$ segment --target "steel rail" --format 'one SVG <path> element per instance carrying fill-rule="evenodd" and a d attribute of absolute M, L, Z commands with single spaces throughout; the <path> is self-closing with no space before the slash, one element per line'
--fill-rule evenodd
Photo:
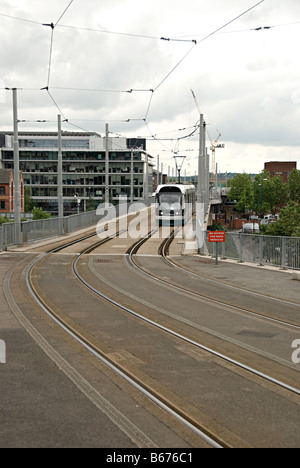
<path fill-rule="evenodd" d="M 62 329 L 77 342 L 83 346 L 88 351 L 99 360 L 129 383 L 161 408 L 170 414 L 213 447 L 214 448 L 228 448 L 229 446 L 225 442 L 220 440 L 208 431 L 203 428 L 200 428 L 196 421 L 176 408 L 172 404 L 157 393 L 146 388 L 141 381 L 127 371 L 123 369 L 109 358 L 74 328 L 72 327 L 63 320 L 42 301 L 32 284 L 30 276 L 36 264 L 44 258 L 48 253 L 34 262 L 27 271 L 26 276 L 26 281 L 27 287 L 32 297 L 47 315 Z"/>
<path fill-rule="evenodd" d="M 211 278 L 205 277 L 207 276 L 200 275 L 180 266 L 175 262 L 168 258 L 168 253 L 163 252 L 162 256 L 166 263 L 173 267 L 200 279 L 207 282 L 218 285 L 222 284 L 221 285 L 229 289 L 231 289 L 251 295 L 276 302 L 282 303 L 283 304 L 295 306 L 300 308 L 300 304 L 295 302 L 285 300 L 285 299 L 275 297 L 267 295 L 236 286 L 223 282 L 218 281 Z"/>
<path fill-rule="evenodd" d="M 137 242 L 134 251 L 130 252 L 130 248 L 128 252 L 131 264 L 143 274 L 158 282 L 165 284 L 190 295 L 207 300 L 219 305 L 225 306 L 234 310 L 236 310 L 273 323 L 298 330 L 300 330 L 300 325 L 273 317 L 239 306 L 211 297 L 211 296 L 188 289 L 161 278 L 145 270 L 134 260 L 133 255 L 137 254 L 139 247 Z M 160 246 L 158 251 L 164 260 L 168 265 L 200 279 L 205 278 L 181 267 L 171 261 L 168 257 L 168 250 L 172 241 L 176 234 L 175 230 L 168 239 L 167 237 Z M 228 285 L 222 282 L 221 285 L 227 286 L 231 289 L 267 299 L 274 299 L 270 296 L 264 295 L 243 289 L 236 286 Z M 299 304 L 282 300 L 285 304 L 295 306 L 300 308 Z M 217 280 L 211 280 L 212 283 L 220 285 Z M 273 300 L 282 301 L 277 298 Z M 143 243 L 147 240 L 146 238 Z"/>
<path fill-rule="evenodd" d="M 219 437 L 211 433 L 209 429 L 201 427 L 193 418 L 173 406 L 172 402 L 164 400 L 163 396 L 155 394 L 155 391 L 148 388 L 134 376 L 124 369 L 118 364 L 114 362 L 83 336 L 66 323 L 41 300 L 31 281 L 32 272 L 38 262 L 51 253 L 47 253 L 34 262 L 28 269 L 26 275 L 26 283 L 31 295 L 44 311 L 51 318 L 72 337 L 95 356 L 128 382 L 159 406 L 175 417 L 195 433 L 205 440 L 208 444 L 216 448 L 223 448 L 228 446 L 224 441 L 219 439 Z M 149 319 L 117 302 L 102 293 L 85 281 L 78 271 L 78 264 L 82 256 L 94 249 L 90 247 L 80 253 L 73 263 L 73 269 L 76 276 L 86 287 L 105 300 L 129 314 L 179 339 L 213 355 L 269 382 L 287 390 L 295 394 L 300 395 L 300 390 L 244 364 L 197 342 L 175 331 Z M 138 251 L 139 247 L 151 237 L 151 232 L 147 236 L 135 243 L 130 252 L 125 257 L 127 262 Z"/>
<path fill-rule="evenodd" d="M 211 354 L 245 370 L 267 381 L 298 395 L 300 395 L 300 390 L 283 382 L 268 375 L 241 362 L 231 358 L 211 348 L 207 347 L 176 332 L 150 320 L 149 319 L 129 310 L 121 305 L 120 307 L 132 314 L 173 335 Z M 173 286 L 175 289 L 182 290 L 190 294 L 191 292 L 157 277 L 152 275 L 143 269 L 134 261 L 132 252 L 126 256 L 126 261 L 129 266 L 132 265 L 145 275 L 162 283 Z M 236 310 L 241 310 L 245 313 L 245 309 L 241 309 L 235 306 L 229 306 L 225 303 L 218 301 L 214 301 L 220 304 L 230 307 Z M 170 238 L 165 239 L 160 248 L 163 250 L 166 245 L 170 242 Z M 134 251 L 137 252 L 137 245 L 135 245 Z M 170 237 L 175 235 L 173 232 Z M 193 293 L 197 296 L 199 294 Z"/>
<path fill-rule="evenodd" d="M 73 241 L 47 252 L 34 261 L 29 267 L 26 272 L 26 285 L 32 297 L 47 315 L 52 320 L 62 329 L 77 342 L 98 359 L 144 395 L 183 424 L 207 443 L 214 448 L 228 448 L 231 446 L 214 434 L 211 433 L 209 429 L 204 428 L 191 417 L 179 408 L 177 408 L 172 403 L 152 389 L 148 388 L 136 377 L 109 358 L 91 342 L 64 320 L 45 303 L 41 298 L 33 285 L 32 276 L 33 271 L 37 264 L 51 254 L 56 253 L 66 248 L 94 236 L 85 236 L 84 238 Z M 79 280 L 95 293 L 116 306 L 134 315 L 134 312 L 129 310 L 105 296 L 90 285 L 79 275 L 77 267 L 78 262 L 81 257 L 95 249 L 99 245 L 112 239 L 110 238 L 100 241 L 81 252 L 73 264 L 74 272 Z"/>

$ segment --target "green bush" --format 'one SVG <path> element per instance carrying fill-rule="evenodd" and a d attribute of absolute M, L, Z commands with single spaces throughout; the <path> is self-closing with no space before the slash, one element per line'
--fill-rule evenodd
<path fill-rule="evenodd" d="M 32 211 L 33 216 L 33 220 L 49 219 L 52 216 L 49 214 L 41 208 L 35 207 L 34 207 Z"/>
<path fill-rule="evenodd" d="M 5 223 L 9 223 L 13 221 L 5 216 L 4 217 L 0 215 L 0 226 Z"/>

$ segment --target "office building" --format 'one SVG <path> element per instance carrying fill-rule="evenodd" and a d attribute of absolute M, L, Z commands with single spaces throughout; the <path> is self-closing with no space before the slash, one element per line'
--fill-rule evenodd
<path fill-rule="evenodd" d="M 95 133 L 79 132 L 63 132 L 62 137 L 64 214 L 71 214 L 77 211 L 77 199 L 81 200 L 80 211 L 97 207 L 105 198 L 106 182 L 105 161 L 107 147 L 109 152 L 109 196 L 111 202 L 117 202 L 120 197 L 141 201 L 149 198 L 153 191 L 153 158 L 146 151 L 146 140 L 141 139 L 109 138 L 106 145 L 106 139 Z M 58 134 L 51 132 L 19 132 L 20 170 L 23 174 L 25 187 L 29 187 L 31 197 L 35 206 L 41 207 L 52 214 L 57 215 L 58 208 Z M 0 132 L 0 168 L 12 170 L 14 166 L 13 155 L 13 132 Z"/>

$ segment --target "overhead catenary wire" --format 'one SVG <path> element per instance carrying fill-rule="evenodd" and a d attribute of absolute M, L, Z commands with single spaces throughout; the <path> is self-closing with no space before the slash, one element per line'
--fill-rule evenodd
<path fill-rule="evenodd" d="M 154 89 L 154 92 L 158 90 L 162 85 L 190 54 L 194 49 L 196 47 L 208 39 L 221 31 L 231 24 L 233 23 L 251 11 L 256 8 L 266 0 L 260 0 L 260 1 L 240 14 L 217 29 L 205 36 L 202 40 L 198 42 L 194 42 L 194 45 L 182 58 L 172 69 L 163 79 Z"/>
<path fill-rule="evenodd" d="M 66 13 L 67 11 L 70 7 L 74 0 L 71 0 L 70 2 L 64 11 L 60 16 L 58 20 L 55 25 L 53 22 L 49 24 L 43 24 L 43 25 L 51 28 L 50 50 L 49 58 L 48 75 L 47 83 L 47 87 L 49 87 L 50 83 L 51 70 L 52 60 L 53 46 L 54 36 L 54 32 L 55 28 L 61 20 Z"/>
<path fill-rule="evenodd" d="M 111 34 L 125 35 L 142 38 L 157 39 L 170 42 L 172 41 L 177 42 L 192 42 L 193 46 L 188 51 L 172 69 L 158 84 L 157 86 L 149 90 L 138 90 L 133 88 L 130 90 L 125 91 L 101 90 L 97 90 L 97 92 L 122 92 L 126 93 L 141 92 L 151 92 L 151 94 L 146 110 L 144 118 L 121 120 L 124 122 L 143 121 L 150 134 L 152 139 L 158 141 L 157 133 L 156 135 L 151 132 L 149 125 L 149 116 L 153 101 L 154 94 L 168 79 L 194 49 L 198 45 L 213 35 L 217 34 L 229 25 L 265 1 L 262 0 L 253 6 L 216 30 L 207 35 L 199 42 L 193 39 L 189 40 L 183 40 L 176 38 L 172 38 L 149 36 L 134 34 L 120 33 L 111 31 L 99 30 L 96 31 Z M 66 123 L 67 121 L 70 125 L 70 119 L 67 119 L 54 97 L 51 91 L 53 89 L 67 89 L 77 91 L 91 91 L 86 88 L 81 89 L 79 88 L 59 88 L 50 87 L 50 83 L 52 66 L 52 59 L 54 40 L 54 34 L 56 27 L 64 28 L 62 27 L 69 27 L 60 23 L 62 19 L 72 4 L 74 0 L 72 0 L 68 5 L 60 16 L 56 23 L 42 24 L 45 27 L 46 26 L 51 28 L 51 38 L 49 60 L 47 83 L 47 86 L 40 89 L 44 90 L 46 89 L 51 100 L 60 113 L 64 118 Z M 12 19 L 23 20 L 20 18 L 13 18 L 12 16 L 0 14 L 0 16 L 6 16 Z M 24 19 L 24 21 L 36 24 L 41 24 L 34 21 Z M 74 29 L 80 29 L 93 30 L 88 28 L 83 28 L 71 27 Z M 173 139 L 169 141 L 175 141 Z"/>
<path fill-rule="evenodd" d="M 193 39 L 191 37 L 197 38 L 200 37 L 205 37 L 210 33 L 200 33 L 191 34 L 184 36 L 175 36 L 171 38 L 162 37 L 162 36 L 147 35 L 139 33 L 132 33 L 117 31 L 112 31 L 105 29 L 91 28 L 80 26 L 61 24 L 57 23 L 53 25 L 56 27 L 88 32 L 101 33 L 109 35 L 117 35 L 126 36 L 134 38 L 148 39 L 153 40 L 159 41 L 188 42 L 198 42 L 197 39 Z M 255 31 L 260 31 L 284 27 L 295 26 L 300 24 L 300 21 L 292 21 L 294 22 L 282 23 L 272 25 L 230 31 L 221 31 L 215 34 L 232 34 Z M 41 21 L 33 20 L 27 18 L 23 18 L 11 15 L 4 13 L 0 13 L 0 17 L 36 25 L 41 26 L 45 25 Z M 182 39 L 187 37 L 191 39 Z M 60 22 L 63 16 L 61 15 Z M 68 10 L 66 8 L 65 12 Z"/>
<path fill-rule="evenodd" d="M 224 29 L 231 24 L 235 22 L 239 19 L 244 16 L 264 2 L 264 0 L 260 0 L 260 1 L 251 7 L 241 13 L 235 17 L 231 20 L 227 22 L 222 26 L 210 33 L 206 36 L 199 42 L 194 42 L 193 46 L 180 60 L 171 70 L 159 83 L 154 89 L 154 93 L 162 86 L 175 71 L 185 60 L 197 46 L 218 33 Z M 145 122 L 146 126 L 151 134 L 152 133 L 146 119 Z M 148 117 L 150 110 L 150 106 L 148 106 L 147 115 Z M 157 139 L 154 137 L 155 141 Z M 151 102 L 152 104 L 152 99 Z"/>
<path fill-rule="evenodd" d="M 55 27 L 58 26 L 59 23 L 62 19 L 70 7 L 74 1 L 75 0 L 71 0 L 67 7 L 66 8 L 57 21 L 55 25 Z"/>
<path fill-rule="evenodd" d="M 49 87 L 50 81 L 51 72 L 52 66 L 51 68 L 52 62 L 53 45 L 54 35 L 54 28 L 52 28 L 51 31 L 50 49 L 49 61 L 48 72 L 47 87 Z"/>

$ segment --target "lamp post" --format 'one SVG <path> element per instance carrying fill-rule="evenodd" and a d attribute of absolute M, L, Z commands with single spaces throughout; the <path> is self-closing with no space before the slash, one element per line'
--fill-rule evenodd
<path fill-rule="evenodd" d="M 80 214 L 80 210 L 81 200 L 79 197 L 79 195 L 77 192 L 74 196 L 74 198 L 77 204 L 77 212 L 78 216 Z"/>
<path fill-rule="evenodd" d="M 254 181 L 254 192 L 253 209 L 253 216 L 252 214 L 253 220 L 253 235 L 255 232 L 255 218 L 254 214 L 256 211 L 255 212 L 256 196 L 256 181 Z"/>
<path fill-rule="evenodd" d="M 261 218 L 262 204 L 262 184 L 259 184 L 260 189 L 260 193 L 259 206 L 259 218 Z"/>
<path fill-rule="evenodd" d="M 262 182 L 259 184 L 260 190 L 260 194 L 259 211 L 259 216 L 261 219 L 262 205 L 262 194 L 263 186 L 263 182 L 267 182 L 269 180 L 265 178 L 264 178 Z"/>

